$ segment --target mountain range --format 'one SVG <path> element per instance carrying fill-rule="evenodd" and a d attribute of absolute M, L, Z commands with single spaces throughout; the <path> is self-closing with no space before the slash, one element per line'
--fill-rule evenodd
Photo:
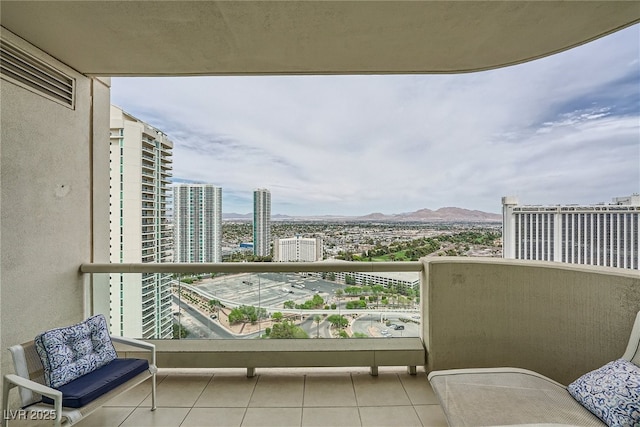
<path fill-rule="evenodd" d="M 443 207 L 434 211 L 426 208 L 411 212 L 395 214 L 372 213 L 367 215 L 361 216 L 328 215 L 316 216 L 304 216 L 272 215 L 272 221 L 340 221 L 363 222 L 500 222 L 502 218 L 501 214 L 489 213 L 477 210 L 471 210 L 455 207 Z M 223 213 L 223 220 L 228 220 L 247 221 L 252 220 L 252 213 L 243 214 L 233 213 Z"/>

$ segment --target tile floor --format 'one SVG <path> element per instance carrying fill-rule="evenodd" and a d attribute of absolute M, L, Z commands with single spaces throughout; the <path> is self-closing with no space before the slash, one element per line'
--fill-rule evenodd
<path fill-rule="evenodd" d="M 160 370 L 158 378 L 158 409 L 151 413 L 150 385 L 145 383 L 116 398 L 77 425 L 82 426 L 120 426 L 124 427 L 163 426 L 195 427 L 200 426 L 381 426 L 447 426 L 440 407 L 423 371 L 412 377 L 401 368 L 381 368 L 378 378 L 370 376 L 367 369 L 315 369 L 258 369 L 256 378 L 246 378 L 244 370 L 221 369 L 201 370 Z"/>

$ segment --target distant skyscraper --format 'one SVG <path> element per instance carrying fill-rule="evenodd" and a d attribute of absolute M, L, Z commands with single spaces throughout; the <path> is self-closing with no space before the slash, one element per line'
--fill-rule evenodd
<path fill-rule="evenodd" d="M 581 205 L 519 205 L 516 197 L 503 197 L 503 258 L 554 261 L 569 263 L 639 269 L 639 249 L 640 195 L 615 198 L 611 204 Z"/>
<path fill-rule="evenodd" d="M 171 176 L 171 160 L 173 144 L 165 134 L 116 107 L 110 106 L 110 262 L 117 263 L 171 262 L 171 231 L 166 214 L 167 194 Z M 170 275 L 161 273 L 110 274 L 110 326 L 112 334 L 144 338 L 172 338 L 172 328 Z"/>
<path fill-rule="evenodd" d="M 255 189 L 253 195 L 254 193 L 253 227 L 253 246 L 254 255 L 259 256 L 266 256 L 270 255 L 270 232 L 271 210 L 271 196 L 269 190 L 265 189 Z"/>
<path fill-rule="evenodd" d="M 190 262 L 194 263 L 211 262 L 221 262 L 222 258 L 221 252 L 222 240 L 222 188 L 209 184 L 178 184 L 173 187 L 174 262 Z"/>
<path fill-rule="evenodd" d="M 293 238 L 275 239 L 273 251 L 273 260 L 277 262 L 313 262 L 322 260 L 322 238 L 301 238 L 299 235 Z"/>

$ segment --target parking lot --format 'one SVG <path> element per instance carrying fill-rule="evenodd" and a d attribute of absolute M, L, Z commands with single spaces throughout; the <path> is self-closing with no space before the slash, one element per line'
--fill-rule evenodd
<path fill-rule="evenodd" d="M 338 309 L 325 312 L 322 308 L 315 313 L 326 315 L 341 312 L 351 320 L 351 331 L 373 337 L 383 338 L 420 336 L 420 317 L 417 311 L 396 311 L 382 306 L 378 309 L 364 310 L 346 310 L 345 307 L 350 298 L 344 296 L 339 302 L 335 296 L 335 291 L 346 286 L 317 278 L 294 273 L 247 273 L 245 274 L 221 276 L 211 279 L 205 279 L 192 285 L 212 299 L 219 299 L 223 304 L 234 307 L 239 305 L 258 306 L 266 309 L 269 314 L 278 311 L 284 311 L 284 302 L 291 300 L 296 304 L 301 304 L 310 299 L 316 294 L 323 298 L 325 305 L 339 303 Z M 305 310 L 296 309 L 295 313 L 308 317 L 312 315 Z M 315 323 L 305 328 L 315 334 Z"/>
<path fill-rule="evenodd" d="M 257 274 L 247 274 L 224 276 L 212 279 L 204 279 L 198 288 L 207 292 L 217 299 L 223 301 L 232 301 L 238 304 L 260 306 L 269 309 L 282 309 L 284 301 L 293 300 L 297 305 L 311 298 L 317 293 L 327 302 L 333 297 L 335 289 L 343 287 L 338 284 L 321 280 L 316 278 L 304 277 L 294 273 L 261 273 Z"/>

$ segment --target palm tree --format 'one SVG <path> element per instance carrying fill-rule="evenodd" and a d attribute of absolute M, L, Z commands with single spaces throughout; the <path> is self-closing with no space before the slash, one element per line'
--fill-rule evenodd
<path fill-rule="evenodd" d="M 319 338 L 319 325 L 322 319 L 323 318 L 319 315 L 315 315 L 314 318 L 314 322 L 316 323 L 317 327 L 317 334 L 316 338 Z"/>

